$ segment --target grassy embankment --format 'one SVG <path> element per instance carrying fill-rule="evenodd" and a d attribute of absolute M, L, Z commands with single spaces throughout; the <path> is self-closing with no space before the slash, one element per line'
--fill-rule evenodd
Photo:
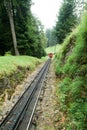
<path fill-rule="evenodd" d="M 61 47 L 61 45 L 57 45 L 55 46 L 49 47 L 45 49 L 45 50 L 47 54 L 50 53 L 55 53 L 59 51 Z"/>
<path fill-rule="evenodd" d="M 56 65 L 56 74 L 60 80 L 59 84 L 58 82 L 57 95 L 59 113 L 56 120 L 58 125 L 57 128 L 58 129 L 72 130 L 87 130 L 87 15 L 85 15 L 82 19 L 81 23 L 80 24 L 65 40 L 61 49 L 57 54 L 55 59 Z M 60 114 L 61 113 L 63 114 Z"/>
<path fill-rule="evenodd" d="M 8 89 L 8 93 L 10 90 L 10 93 L 13 93 L 14 90 L 17 85 L 18 84 L 22 82 L 24 78 L 29 74 L 27 73 L 31 73 L 37 66 L 38 65 L 44 61 L 44 59 L 40 59 L 42 60 L 33 57 L 25 56 L 0 56 L 0 91 L 1 95 L 3 93 L 5 89 Z"/>

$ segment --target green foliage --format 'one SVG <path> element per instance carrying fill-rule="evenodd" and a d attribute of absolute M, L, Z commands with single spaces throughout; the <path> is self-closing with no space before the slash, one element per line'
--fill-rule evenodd
<path fill-rule="evenodd" d="M 62 81 L 59 84 L 59 92 L 61 96 L 59 98 L 61 102 L 61 105 L 60 110 L 66 113 L 66 118 L 64 126 L 65 126 L 66 130 L 86 130 L 87 128 L 87 123 L 86 125 L 87 117 L 87 15 L 85 14 L 82 18 L 82 20 L 80 24 L 77 28 L 76 30 L 75 30 L 65 39 L 64 44 L 58 55 L 57 53 L 56 60 L 56 71 L 57 75 L 61 77 Z"/>
<path fill-rule="evenodd" d="M 0 55 L 4 55 L 5 51 L 6 53 L 7 51 L 12 49 L 12 40 L 11 36 L 12 38 L 11 34 L 9 22 L 9 21 L 4 5 L 3 1 L 1 5 L 0 3 Z"/>
<path fill-rule="evenodd" d="M 11 56 L 11 52 L 9 51 L 5 53 L 5 56 Z"/>
<path fill-rule="evenodd" d="M 40 58 L 43 56 L 45 56 L 45 53 L 44 48 L 46 43 L 45 36 L 44 31 L 43 33 L 43 28 L 39 20 L 36 18 L 32 16 L 31 17 L 28 21 L 28 28 L 29 42 L 30 52 L 29 51 L 26 53 L 29 53 L 33 56 L 36 56 Z"/>
<path fill-rule="evenodd" d="M 46 31 L 47 43 L 46 47 L 48 47 L 53 46 L 57 44 L 57 38 L 55 34 L 55 28 L 51 29 L 47 29 Z"/>
<path fill-rule="evenodd" d="M 67 77 L 65 78 L 64 78 L 63 82 L 61 82 L 59 86 L 61 91 L 61 92 L 66 93 L 70 90 L 69 85 L 70 85 L 72 80 L 68 77 Z"/>
<path fill-rule="evenodd" d="M 57 19 L 59 20 L 56 22 L 56 26 L 55 30 L 56 28 L 56 33 L 57 39 L 59 44 L 61 44 L 67 35 L 68 34 L 71 32 L 73 27 L 75 27 L 76 21 L 76 15 L 74 13 L 75 5 L 75 1 L 73 0 L 63 0 L 63 3 L 61 9 L 60 7 L 60 11 Z"/>
<path fill-rule="evenodd" d="M 12 0 L 14 1 L 11 1 L 12 6 L 12 10 L 14 21 L 16 33 L 18 49 L 20 54 L 23 55 L 29 55 L 41 58 L 41 57 L 45 55 L 45 53 L 44 49 L 46 41 L 45 40 L 45 36 L 43 31 L 42 26 L 37 18 L 35 18 L 32 14 L 30 9 L 32 4 L 31 1 L 32 0 L 20 0 L 22 1 L 16 0 Z M 0 3 L 0 42 L 1 40 L 0 49 L 0 55 L 4 55 L 6 52 L 11 51 L 12 54 L 14 54 L 14 50 L 12 42 L 12 38 L 10 26 L 9 20 L 4 3 L 4 0 L 1 5 Z"/>

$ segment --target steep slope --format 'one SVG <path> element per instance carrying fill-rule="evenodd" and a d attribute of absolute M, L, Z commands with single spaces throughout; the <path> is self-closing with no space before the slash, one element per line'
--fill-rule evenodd
<path fill-rule="evenodd" d="M 56 62 L 56 75 L 61 79 L 59 84 L 57 85 L 59 86 L 57 91 L 58 97 L 59 102 L 60 100 L 59 107 L 59 112 L 60 110 L 63 114 L 63 115 L 65 118 L 64 122 L 59 126 L 57 127 L 62 130 L 64 128 L 67 130 L 87 130 L 87 91 L 87 15 L 84 15 L 79 26 L 66 38 L 60 51 L 56 56 L 55 60 Z M 58 122 L 60 122 L 61 118 L 62 117 L 58 117 Z"/>

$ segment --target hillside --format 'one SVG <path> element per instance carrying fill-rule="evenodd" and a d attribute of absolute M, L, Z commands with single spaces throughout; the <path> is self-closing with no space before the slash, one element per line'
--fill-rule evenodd
<path fill-rule="evenodd" d="M 61 49 L 57 54 L 55 58 L 55 63 L 56 67 L 55 71 L 58 79 L 60 81 L 58 84 L 57 93 L 57 97 L 58 103 L 59 113 L 62 113 L 62 117 L 61 114 L 58 114 L 57 125 L 58 123 L 57 129 L 74 130 L 87 130 L 87 15 L 84 15 L 82 19 L 80 24 L 65 40 Z M 62 123 L 60 123 L 61 121 L 62 119 Z"/>
<path fill-rule="evenodd" d="M 45 49 L 46 53 L 46 54 L 51 53 L 55 53 L 59 51 L 61 47 L 61 45 L 57 44 L 59 45 L 49 47 Z"/>
<path fill-rule="evenodd" d="M 18 84 L 22 82 L 25 77 L 27 77 L 27 75 L 33 71 L 37 66 L 37 65 L 41 64 L 44 60 L 45 59 L 40 59 L 29 56 L 13 56 L 7 55 L 9 56 L 0 56 L 0 93 L 3 94 L 4 90 L 7 89 L 8 89 L 8 92 L 10 88 L 15 88 L 17 85 Z M 1 97 L 0 100 L 2 100 Z"/>

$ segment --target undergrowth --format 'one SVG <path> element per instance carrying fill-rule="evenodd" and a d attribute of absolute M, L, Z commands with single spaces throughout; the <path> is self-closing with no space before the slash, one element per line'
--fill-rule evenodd
<path fill-rule="evenodd" d="M 56 67 L 55 71 L 57 76 L 60 78 L 61 78 L 61 82 L 59 83 L 58 94 L 61 96 L 58 96 L 58 100 L 59 99 L 61 103 L 60 104 L 59 110 L 62 111 L 66 118 L 62 125 L 66 130 L 87 130 L 87 15 L 84 15 L 80 24 L 65 40 L 61 49 L 60 53 L 57 54 L 55 58 Z"/>

